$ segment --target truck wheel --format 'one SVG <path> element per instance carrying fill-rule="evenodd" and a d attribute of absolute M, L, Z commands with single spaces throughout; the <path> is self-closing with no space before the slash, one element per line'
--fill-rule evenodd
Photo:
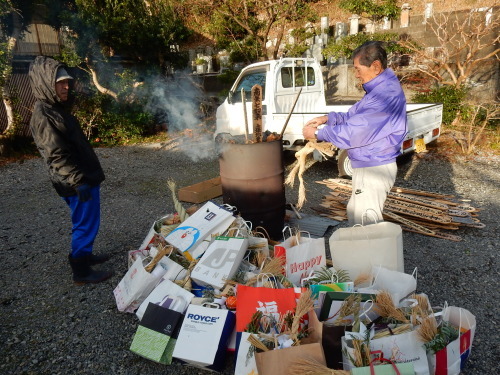
<path fill-rule="evenodd" d="M 341 150 L 339 154 L 337 163 L 338 167 L 339 175 L 341 177 L 348 177 L 352 178 L 353 172 L 351 162 L 348 156 L 347 151 L 348 150 Z"/>

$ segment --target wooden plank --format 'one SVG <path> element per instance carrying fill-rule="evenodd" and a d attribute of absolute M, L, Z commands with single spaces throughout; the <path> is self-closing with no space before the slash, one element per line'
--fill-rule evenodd
<path fill-rule="evenodd" d="M 259 85 L 254 85 L 251 90 L 252 104 L 252 114 L 254 134 L 254 142 L 258 143 L 262 142 L 262 87 Z"/>

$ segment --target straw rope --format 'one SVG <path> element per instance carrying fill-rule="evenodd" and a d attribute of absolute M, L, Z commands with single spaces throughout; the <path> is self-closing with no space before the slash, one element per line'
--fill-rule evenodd
<path fill-rule="evenodd" d="M 171 180 L 167 180 L 167 185 L 171 192 L 175 210 L 179 215 L 181 222 L 184 222 L 189 216 L 185 209 L 182 205 L 177 198 L 176 193 L 176 185 L 175 181 Z"/>
<path fill-rule="evenodd" d="M 285 180 L 285 184 L 293 187 L 296 176 L 299 180 L 299 187 L 298 202 L 296 206 L 298 210 L 303 206 L 306 201 L 306 193 L 305 184 L 303 179 L 303 175 L 305 171 L 307 156 L 316 150 L 324 157 L 329 156 L 333 156 L 333 144 L 326 142 L 319 143 L 315 140 L 310 140 L 302 149 L 295 153 L 295 156 L 297 160 L 294 166 Z"/>

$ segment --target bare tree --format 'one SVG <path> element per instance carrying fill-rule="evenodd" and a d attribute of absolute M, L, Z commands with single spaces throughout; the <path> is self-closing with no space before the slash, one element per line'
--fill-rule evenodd
<path fill-rule="evenodd" d="M 487 126 L 489 124 L 494 120 L 499 118 L 500 114 L 500 105 L 497 103 L 484 103 L 482 104 L 469 104 L 470 112 L 468 118 L 459 120 L 456 124 L 457 128 L 461 130 L 453 134 L 454 138 L 460 146 L 462 153 L 468 155 L 473 153 Z"/>
<path fill-rule="evenodd" d="M 408 38 L 400 41 L 400 45 L 411 50 L 418 70 L 442 85 L 448 85 L 458 87 L 472 83 L 479 72 L 486 71 L 485 64 L 491 65 L 489 71 L 494 71 L 500 59 L 500 50 L 499 45 L 500 37 L 499 32 L 500 20 L 497 14 L 499 7 L 485 7 L 462 11 L 452 11 L 436 14 L 426 23 L 436 38 L 424 39 L 420 45 Z"/>
<path fill-rule="evenodd" d="M 12 64 L 13 52 L 19 39 L 22 35 L 24 25 L 23 24 L 21 13 L 10 0 L 6 0 L 2 5 L 1 12 L 1 17 L 9 20 L 11 25 L 10 33 L 4 35 L 4 39 L 2 42 L 2 47 L 0 51 L 0 83 L 2 94 L 2 101 L 4 105 L 7 117 L 7 126 L 1 135 L 3 135 L 8 138 L 15 135 L 19 124 L 18 117 L 13 104 L 14 98 L 8 86 L 12 71 Z"/>
<path fill-rule="evenodd" d="M 219 13 L 225 20 L 229 20 L 235 23 L 257 42 L 259 49 L 258 55 L 263 59 L 271 58 L 276 59 L 278 56 L 278 51 L 286 30 L 292 24 L 296 22 L 305 22 L 314 15 L 309 5 L 317 0 L 198 0 L 193 2 L 193 6 L 201 13 L 206 15 L 215 12 Z M 271 46 L 268 44 L 270 40 L 270 35 L 274 35 L 276 40 Z"/>

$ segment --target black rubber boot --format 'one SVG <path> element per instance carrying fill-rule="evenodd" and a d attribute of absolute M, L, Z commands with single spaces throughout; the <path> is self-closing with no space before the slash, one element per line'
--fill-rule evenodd
<path fill-rule="evenodd" d="M 90 261 L 90 256 L 75 258 L 68 256 L 68 258 L 73 274 L 73 281 L 78 285 L 82 285 L 92 283 L 98 283 L 106 280 L 113 276 L 113 271 L 96 271 L 91 268 Z"/>
<path fill-rule="evenodd" d="M 91 266 L 104 263 L 110 259 L 110 256 L 105 254 L 103 255 L 97 255 L 91 254 L 89 258 L 89 262 L 90 266 Z"/>

